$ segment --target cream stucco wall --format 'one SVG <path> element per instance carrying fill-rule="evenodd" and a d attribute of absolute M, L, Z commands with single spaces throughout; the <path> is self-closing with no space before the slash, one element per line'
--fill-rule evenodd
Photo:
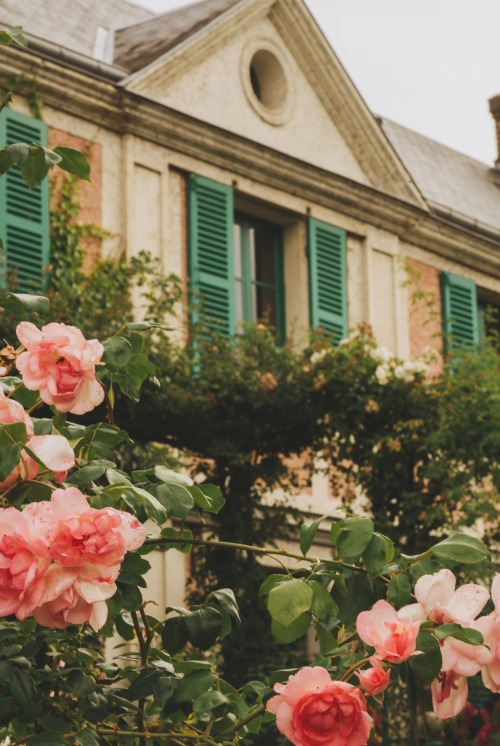
<path fill-rule="evenodd" d="M 182 66 L 180 75 L 172 77 L 171 72 L 164 81 L 158 73 L 145 91 L 149 97 L 166 105 L 280 151 L 291 154 L 300 159 L 367 184 L 367 178 L 300 68 L 297 62 L 290 53 L 271 21 L 265 18 L 240 28 L 237 33 L 194 67 Z M 245 89 L 244 78 L 249 78 L 248 49 L 258 48 L 260 43 L 263 48 L 270 47 L 279 54 L 286 74 L 289 89 L 290 109 L 282 125 L 273 125 L 261 117 L 251 102 L 254 94 L 248 95 L 248 84 Z"/>

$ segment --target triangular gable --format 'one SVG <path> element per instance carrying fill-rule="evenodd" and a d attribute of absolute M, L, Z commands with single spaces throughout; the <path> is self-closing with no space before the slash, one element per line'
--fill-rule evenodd
<path fill-rule="evenodd" d="M 219 12 L 155 60 L 125 79 L 121 84 L 127 89 L 147 97 L 292 156 L 423 206 L 425 202 L 372 114 L 347 74 L 302 0 L 206 0 L 194 7 L 219 7 Z M 251 47 L 252 40 L 260 41 L 279 56 L 281 48 L 283 67 L 287 68 L 290 87 L 295 89 L 294 112 L 289 122 L 263 121 L 250 110 L 242 92 L 240 67 L 247 47 Z"/>

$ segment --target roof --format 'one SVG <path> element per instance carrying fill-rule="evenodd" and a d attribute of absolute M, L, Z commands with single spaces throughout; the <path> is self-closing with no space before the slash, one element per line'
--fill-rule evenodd
<path fill-rule="evenodd" d="M 500 232 L 500 172 L 484 163 L 382 117 L 380 121 L 383 130 L 419 189 L 431 208 L 451 218 L 469 223 L 483 230 L 489 230 L 496 233 Z"/>
<path fill-rule="evenodd" d="M 108 32 L 120 27 L 138 23 L 154 17 L 153 13 L 123 0 L 0 0 L 0 26 L 20 25 L 27 33 L 84 55 L 104 60 L 105 31 L 98 32 L 99 27 Z M 98 47 L 102 48 L 102 54 L 96 53 Z"/>
<path fill-rule="evenodd" d="M 242 0 L 201 0 L 203 1 L 162 14 L 119 30 L 115 33 L 114 63 L 132 72 L 140 70 L 195 33 Z"/>

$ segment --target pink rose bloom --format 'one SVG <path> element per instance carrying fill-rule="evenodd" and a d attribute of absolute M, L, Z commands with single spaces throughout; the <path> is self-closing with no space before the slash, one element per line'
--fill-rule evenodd
<path fill-rule="evenodd" d="M 27 350 L 18 356 L 16 364 L 23 378 L 24 385 L 30 390 L 39 390 L 42 401 L 55 407 L 58 411 L 82 414 L 92 410 L 104 400 L 104 390 L 96 379 L 95 366 L 100 362 L 104 349 L 98 340 L 86 340 L 80 330 L 72 326 L 56 323 L 47 324 L 40 330 L 30 322 L 21 322 L 17 327 L 17 336 Z"/>
<path fill-rule="evenodd" d="M 436 573 L 422 576 L 415 585 L 415 594 L 418 604 L 410 605 L 399 611 L 416 618 L 433 620 L 441 624 L 456 622 L 465 626 L 477 617 L 489 599 L 489 592 L 483 587 L 476 584 L 465 584 L 456 589 L 456 579 L 453 573 L 447 569 L 443 569 Z"/>
<path fill-rule="evenodd" d="M 295 746 L 363 746 L 368 743 L 369 736 L 373 721 L 367 710 L 366 700 L 360 690 L 348 683 L 340 681 L 332 681 L 327 670 L 321 667 L 306 667 L 288 679 L 287 684 L 275 684 L 274 688 L 278 695 L 271 698 L 267 703 L 267 710 L 275 714 L 277 727 Z"/>
<path fill-rule="evenodd" d="M 53 563 L 47 571 L 45 577 L 44 590 L 37 606 L 33 611 L 33 615 L 37 622 L 46 627 L 63 629 L 69 624 L 83 624 L 88 622 L 96 631 L 104 625 L 107 619 L 108 611 L 106 600 L 114 595 L 116 591 L 115 581 L 119 571 L 119 566 L 112 568 L 101 568 L 90 565 L 74 568 L 63 567 Z"/>
<path fill-rule="evenodd" d="M 447 672 L 452 671 L 459 676 L 474 676 L 485 666 L 491 663 L 495 656 L 494 630 L 496 618 L 495 612 L 468 623 L 462 622 L 462 627 L 478 630 L 483 636 L 484 644 L 478 645 L 469 644 L 449 636 L 440 642 L 442 658 L 442 671 Z"/>
<path fill-rule="evenodd" d="M 394 663 L 401 663 L 416 653 L 416 641 L 421 621 L 415 621 L 400 614 L 386 601 L 381 600 L 376 602 L 370 611 L 362 612 L 357 616 L 356 629 L 359 636 L 366 644 L 375 648 L 377 658 Z"/>
<path fill-rule="evenodd" d="M 55 562 L 66 567 L 77 567 L 86 563 L 109 567 L 121 563 L 127 551 L 132 551 L 142 545 L 146 537 L 146 531 L 136 518 L 128 513 L 111 508 L 97 509 L 91 508 L 85 496 L 76 488 L 54 490 L 51 499 L 52 510 L 58 525 L 57 532 L 51 543 L 51 555 Z"/>
<path fill-rule="evenodd" d="M 445 673 L 441 672 L 431 685 L 433 708 L 435 715 L 441 719 L 446 719 L 458 715 L 465 706 L 468 694 L 468 686 L 466 678 L 453 671 L 449 671 Z"/>
<path fill-rule="evenodd" d="M 26 444 L 26 449 L 22 449 L 20 462 L 0 485 L 0 489 L 6 489 L 19 480 L 35 479 L 39 471 L 39 463 L 31 456 L 31 452 L 45 465 L 48 470 L 54 472 L 55 481 L 61 482 L 66 479 L 68 471 L 75 466 L 75 456 L 66 438 L 59 435 L 44 435 L 31 437 Z"/>
<path fill-rule="evenodd" d="M 6 396 L 2 388 L 0 386 L 0 424 L 4 425 L 22 422 L 25 424 L 28 437 L 33 436 L 34 432 L 33 424 L 31 419 L 20 403 Z"/>
<path fill-rule="evenodd" d="M 365 692 L 367 696 L 374 696 L 381 693 L 386 690 L 390 682 L 390 670 L 384 670 L 380 662 L 376 657 L 371 657 L 370 661 L 372 668 L 366 669 L 356 673 L 359 679 L 360 685 Z"/>
<path fill-rule="evenodd" d="M 481 671 L 483 682 L 487 688 L 496 693 L 500 692 L 500 575 L 496 574 L 492 584 L 491 595 L 495 606 L 493 631 L 490 643 L 492 654 L 492 659 Z"/>
<path fill-rule="evenodd" d="M 15 614 L 21 620 L 30 614 L 39 601 L 43 592 L 44 577 L 50 563 L 49 545 L 50 541 L 51 520 L 47 512 L 48 503 L 32 503 L 22 513 L 14 507 L 0 510 L 0 617 Z"/>

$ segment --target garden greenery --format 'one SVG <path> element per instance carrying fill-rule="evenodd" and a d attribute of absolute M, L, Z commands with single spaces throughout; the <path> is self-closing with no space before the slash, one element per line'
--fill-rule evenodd
<path fill-rule="evenodd" d="M 498 481 L 497 384 L 495 351 L 453 359 L 453 375 L 444 372 L 429 381 L 424 361 L 401 362 L 376 344 L 367 328 L 359 329 L 337 348 L 317 334 L 303 351 L 277 345 L 271 330 L 257 324 L 230 341 L 208 335 L 202 323 L 190 329 L 190 344 L 176 344 L 165 326 L 165 311 L 173 314 L 182 292 L 172 279 L 156 278 L 146 299 L 158 305 L 159 317 L 124 322 L 98 341 L 70 323 L 47 319 L 51 306 L 44 297 L 1 292 L 0 307 L 19 321 L 0 354 L 0 739 L 12 746 L 224 744 L 250 743 L 270 721 L 296 746 L 364 746 L 374 734 L 388 690 L 403 683 L 429 694 L 418 699 L 422 713 L 431 708 L 441 721 L 455 716 L 466 707 L 469 679 L 480 674 L 489 691 L 500 692 L 500 586 L 498 574 L 490 585 L 460 582 L 464 568 L 482 571 L 492 556 L 479 537 L 451 531 L 450 507 L 455 524 L 489 508 L 492 521 Z M 243 574 L 253 577 L 258 566 L 263 577 L 258 590 L 269 616 L 242 634 L 262 647 L 271 636 L 284 647 L 301 639 L 311 630 L 317 645 L 308 665 L 275 670 L 263 680 L 230 681 L 220 673 L 219 647 L 239 628 L 243 617 L 237 602 Z M 284 514 L 261 498 L 294 489 L 292 456 L 327 471 L 343 498 L 342 509 L 301 524 L 295 550 L 280 547 Z M 198 600 L 185 607 L 155 608 L 148 582 L 150 552 L 192 552 Z M 163 463 L 131 469 L 117 459 L 130 437 L 117 418 L 133 431 L 190 451 L 196 481 Z M 29 187 L 39 182 L 57 160 L 28 146 L 0 153 L 2 167 L 20 167 Z M 370 514 L 354 515 L 349 506 L 350 495 L 361 492 L 370 500 Z M 103 656 L 103 638 L 121 637 L 112 657 Z M 20 41 L 18 29 L 0 34 L 0 42 Z M 233 584 L 217 584 L 230 568 Z M 329 544 L 315 548 L 320 530 Z M 85 158 L 73 157 L 85 177 Z M 231 668 L 227 646 L 225 669 Z"/>

